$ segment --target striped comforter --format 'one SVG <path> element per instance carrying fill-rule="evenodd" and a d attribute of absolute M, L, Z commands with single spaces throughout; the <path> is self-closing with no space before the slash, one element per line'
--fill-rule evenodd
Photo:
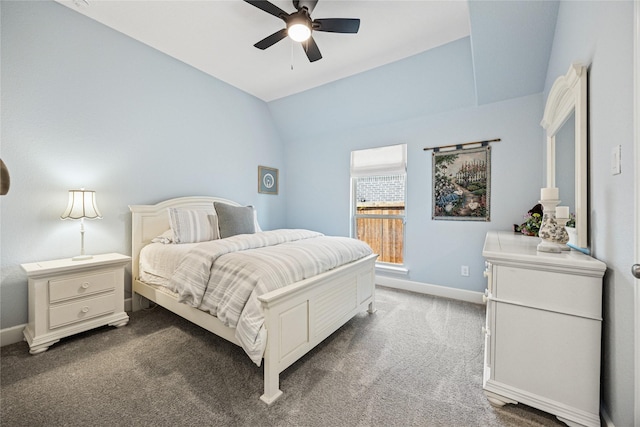
<path fill-rule="evenodd" d="M 260 367 L 266 343 L 266 334 L 263 311 L 258 296 L 282 287 L 327 271 L 371 254 L 372 250 L 367 244 L 358 240 L 344 237 L 332 237 L 308 230 L 287 229 L 240 235 L 199 244 L 183 258 L 170 280 L 169 287 L 179 295 L 179 301 L 208 312 L 215 316 L 227 326 L 235 329 L 235 335 L 250 358 Z"/>

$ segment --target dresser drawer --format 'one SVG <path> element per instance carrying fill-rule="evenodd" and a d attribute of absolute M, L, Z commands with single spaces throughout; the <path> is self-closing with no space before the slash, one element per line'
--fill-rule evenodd
<path fill-rule="evenodd" d="M 65 279 L 55 279 L 49 281 L 49 302 L 52 303 L 80 296 L 89 295 L 115 289 L 116 285 L 116 277 L 114 271 L 105 271 L 96 273 L 64 278 Z"/>
<path fill-rule="evenodd" d="M 526 268 L 505 266 L 494 267 L 493 276 L 494 288 L 494 298 L 527 306 L 595 318 L 600 318 L 602 311 L 601 295 L 602 279 L 564 273 L 536 270 Z"/>
<path fill-rule="evenodd" d="M 61 304 L 49 308 L 49 328 L 52 329 L 69 324 L 83 321 L 87 319 L 115 312 L 116 302 L 114 293 L 110 293 L 102 296 L 77 300 L 77 301 L 65 304 Z"/>

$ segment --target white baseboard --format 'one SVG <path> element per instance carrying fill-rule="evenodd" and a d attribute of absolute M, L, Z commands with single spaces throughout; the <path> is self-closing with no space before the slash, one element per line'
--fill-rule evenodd
<path fill-rule="evenodd" d="M 376 284 L 383 286 L 404 290 L 447 298 L 475 303 L 482 304 L 482 293 L 436 285 L 434 285 L 394 278 L 376 275 Z M 23 324 L 0 330 L 0 346 L 8 345 L 23 341 L 23 331 L 27 324 Z M 125 298 L 125 311 L 131 312 L 132 302 L 131 298 Z"/>
<path fill-rule="evenodd" d="M 23 341 L 24 337 L 23 332 L 24 328 L 28 325 L 23 324 L 0 330 L 0 346 L 8 345 Z"/>
<path fill-rule="evenodd" d="M 386 276 L 376 275 L 376 284 L 383 286 L 420 293 L 480 304 L 484 304 L 482 300 L 483 293 L 456 288 L 410 281 Z"/>

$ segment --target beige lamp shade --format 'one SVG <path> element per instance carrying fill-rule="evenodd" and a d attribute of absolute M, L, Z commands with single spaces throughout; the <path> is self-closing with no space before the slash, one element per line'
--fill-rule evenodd
<path fill-rule="evenodd" d="M 61 216 L 61 219 L 80 219 L 84 218 L 91 219 L 101 219 L 102 216 L 96 204 L 95 191 L 81 189 L 79 190 L 69 190 L 69 198 L 67 207 Z"/>

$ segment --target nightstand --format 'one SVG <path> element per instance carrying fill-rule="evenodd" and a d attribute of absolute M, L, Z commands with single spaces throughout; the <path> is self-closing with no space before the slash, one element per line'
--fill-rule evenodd
<path fill-rule="evenodd" d="M 51 345 L 68 336 L 104 325 L 119 327 L 127 325 L 129 318 L 124 309 L 124 267 L 130 263 L 131 257 L 111 252 L 110 254 L 94 255 L 92 259 L 77 261 L 64 259 L 24 264 L 20 265 L 28 275 L 28 302 L 29 322 L 23 333 L 33 355 L 46 351 Z"/>

